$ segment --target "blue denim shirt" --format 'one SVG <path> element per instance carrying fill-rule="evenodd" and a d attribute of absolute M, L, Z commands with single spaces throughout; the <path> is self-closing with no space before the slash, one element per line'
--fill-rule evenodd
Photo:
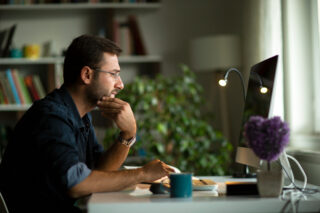
<path fill-rule="evenodd" d="M 102 146 L 98 144 L 91 121 L 91 116 L 88 114 L 81 118 L 73 100 L 64 86 L 55 90 L 43 99 L 34 103 L 32 107 L 25 113 L 16 126 L 13 135 L 12 139 L 9 143 L 0 166 L 0 189 L 3 194 L 8 204 L 10 210 L 19 210 L 20 203 L 24 203 L 32 210 L 36 207 L 43 212 L 68 210 L 72 211 L 74 200 L 67 195 L 68 190 L 85 179 L 91 172 L 97 162 L 103 151 Z M 32 206 L 26 204 L 32 202 Z M 23 210 L 29 209 L 24 206 Z"/>

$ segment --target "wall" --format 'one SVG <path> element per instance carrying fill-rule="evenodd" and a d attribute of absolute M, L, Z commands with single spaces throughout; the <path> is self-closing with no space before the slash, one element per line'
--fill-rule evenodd
<path fill-rule="evenodd" d="M 241 35 L 242 31 L 242 9 L 243 5 L 241 1 L 233 0 L 210 0 L 194 1 L 178 0 L 172 1 L 168 0 L 164 0 L 162 8 L 155 13 L 145 13 L 140 19 L 146 39 L 147 46 L 151 53 L 163 55 L 163 72 L 168 75 L 173 74 L 179 74 L 178 63 L 185 63 L 190 66 L 189 49 L 189 44 L 192 39 L 204 36 L 219 34 L 234 34 Z M 198 80 L 204 88 L 204 95 L 206 98 L 205 109 L 213 109 L 214 115 L 212 119 L 212 123 L 215 128 L 223 131 L 222 127 L 220 101 L 221 95 L 217 83 L 217 74 L 213 73 L 197 73 Z M 234 143 L 236 143 L 238 133 L 233 135 L 234 125 L 237 125 L 239 111 L 235 110 L 230 117 L 230 130 L 231 134 L 228 139 Z M 226 95 L 231 100 L 238 101 L 238 95 L 234 96 L 231 91 Z M 234 111 L 234 109 L 227 109 L 230 111 Z M 237 106 L 237 103 L 231 106 Z"/>
<path fill-rule="evenodd" d="M 240 2 L 235 0 L 204 0 L 200 1 L 188 0 L 163 0 L 163 7 L 155 13 L 147 13 L 140 19 L 141 23 L 144 27 L 144 35 L 146 35 L 146 43 L 152 53 L 159 54 L 164 57 L 164 64 L 163 71 L 166 73 L 176 73 L 177 64 L 183 62 L 188 64 L 189 62 L 188 45 L 191 39 L 203 36 L 221 33 L 239 33 L 241 28 L 238 18 L 240 12 L 239 10 Z"/>

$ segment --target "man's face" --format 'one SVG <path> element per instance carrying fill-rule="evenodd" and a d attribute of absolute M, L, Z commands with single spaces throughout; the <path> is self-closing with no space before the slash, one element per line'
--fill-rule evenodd
<path fill-rule="evenodd" d="M 114 98 L 117 93 L 124 88 L 124 86 L 122 81 L 119 75 L 120 73 L 120 68 L 117 55 L 108 53 L 104 53 L 104 61 L 101 66 L 98 70 L 94 70 L 95 74 L 94 72 L 95 77 L 92 82 L 89 86 L 87 92 L 87 96 L 88 100 L 94 104 L 104 96 L 110 97 Z"/>

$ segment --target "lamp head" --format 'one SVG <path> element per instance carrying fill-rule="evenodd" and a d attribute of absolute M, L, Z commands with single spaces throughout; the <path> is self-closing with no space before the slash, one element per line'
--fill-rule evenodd
<path fill-rule="evenodd" d="M 260 93 L 265 94 L 268 92 L 268 88 L 264 86 L 260 86 Z"/>
<path fill-rule="evenodd" d="M 224 77 L 225 78 L 218 81 L 220 82 L 218 82 L 220 86 L 225 87 L 227 85 L 227 81 L 229 73 L 232 72 L 232 71 L 237 73 L 241 80 L 241 82 L 243 93 L 244 103 L 246 98 L 245 84 L 243 78 L 243 77 L 240 71 L 235 68 L 231 68 L 225 73 Z"/>
<path fill-rule="evenodd" d="M 225 87 L 227 84 L 227 79 L 220 79 L 219 81 L 219 85 L 223 87 Z"/>
<path fill-rule="evenodd" d="M 260 92 L 261 94 L 265 94 L 268 93 L 268 88 L 263 85 L 263 83 L 262 79 L 259 74 L 255 72 L 251 72 L 250 74 L 254 74 L 257 78 L 259 82 L 260 86 Z"/>

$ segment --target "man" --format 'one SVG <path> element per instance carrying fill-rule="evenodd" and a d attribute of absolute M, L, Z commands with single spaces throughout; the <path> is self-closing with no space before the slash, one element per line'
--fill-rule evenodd
<path fill-rule="evenodd" d="M 28 210 L 35 212 L 76 212 L 80 210 L 73 206 L 76 199 L 96 192 L 117 191 L 141 182 L 150 182 L 165 176 L 174 171 L 169 166 L 158 160 L 154 160 L 139 169 L 131 170 L 118 170 L 126 158 L 130 147 L 135 142 L 136 126 L 134 115 L 129 104 L 115 97 L 117 93 L 124 88 L 120 75 L 120 67 L 118 61 L 118 56 L 121 51 L 114 43 L 105 38 L 83 35 L 73 40 L 66 53 L 64 64 L 64 83 L 61 88 L 54 91 L 41 100 L 34 103 L 32 107 L 25 113 L 15 128 L 12 140 L 9 143 L 0 167 L 0 189 L 8 206 L 10 212 L 24 212 Z M 101 110 L 103 115 L 113 120 L 121 132 L 118 138 L 110 148 L 105 152 L 97 142 L 91 122 L 91 117 L 88 113 L 97 106 Z"/>

